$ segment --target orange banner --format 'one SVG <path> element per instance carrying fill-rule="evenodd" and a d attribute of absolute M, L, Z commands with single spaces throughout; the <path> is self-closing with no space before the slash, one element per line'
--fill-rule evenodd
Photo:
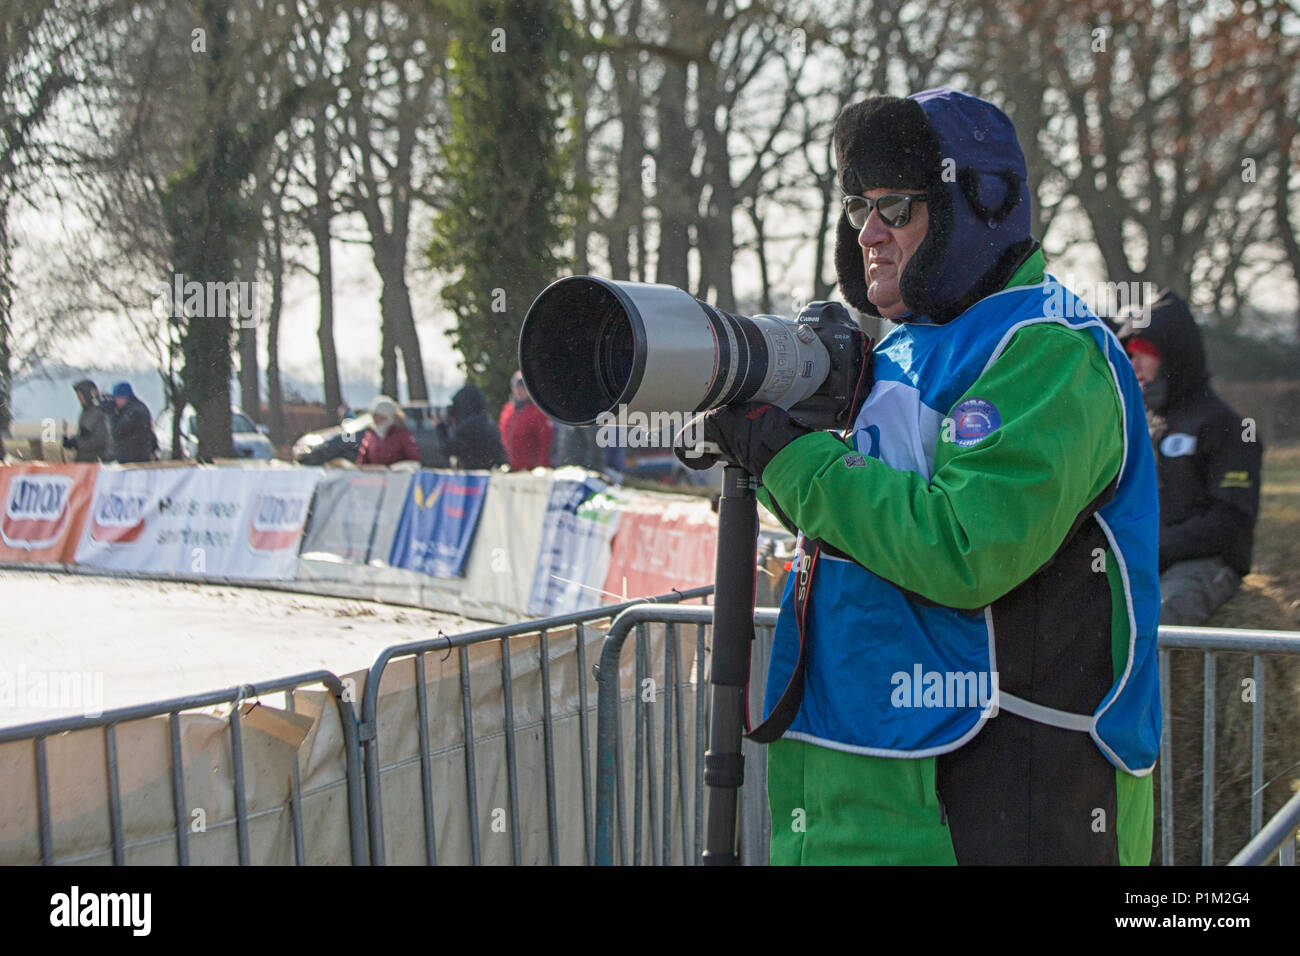
<path fill-rule="evenodd" d="M 642 498 L 621 512 L 613 540 L 610 564 L 604 587 L 606 603 L 657 595 L 712 584 L 714 580 L 717 518 L 706 501 L 662 505 Z"/>
<path fill-rule="evenodd" d="M 96 464 L 64 464 L 25 463 L 0 466 L 0 501 L 4 502 L 0 515 L 0 560 L 43 563 L 57 562 L 72 563 L 90 506 L 100 466 Z"/>

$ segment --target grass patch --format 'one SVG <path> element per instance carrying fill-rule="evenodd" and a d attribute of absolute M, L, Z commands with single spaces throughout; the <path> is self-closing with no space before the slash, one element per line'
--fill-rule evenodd
<path fill-rule="evenodd" d="M 1300 442 L 1265 451 L 1261 489 L 1261 505 L 1255 533 L 1252 572 L 1244 578 L 1238 593 L 1217 611 L 1207 626 L 1300 630 Z"/>

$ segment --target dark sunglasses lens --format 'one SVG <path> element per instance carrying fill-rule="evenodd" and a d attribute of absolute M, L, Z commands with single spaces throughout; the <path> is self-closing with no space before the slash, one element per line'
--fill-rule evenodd
<path fill-rule="evenodd" d="M 876 206 L 882 219 L 890 226 L 899 227 L 906 225 L 910 218 L 910 208 L 911 202 L 910 197 L 899 195 L 889 195 L 880 198 Z"/>
<path fill-rule="evenodd" d="M 853 228 L 860 230 L 864 225 L 870 213 L 871 205 L 861 197 L 852 196 L 845 198 L 844 205 L 846 217 Z"/>

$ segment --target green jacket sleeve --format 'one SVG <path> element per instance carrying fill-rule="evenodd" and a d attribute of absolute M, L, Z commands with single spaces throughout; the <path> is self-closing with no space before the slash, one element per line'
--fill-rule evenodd
<path fill-rule="evenodd" d="M 952 440 L 951 418 L 946 421 L 935 452 L 932 478 L 894 469 L 874 458 L 850 467 L 844 457 L 853 450 L 832 433 L 819 432 L 799 438 L 778 453 L 763 472 L 760 499 L 780 520 L 782 513 L 809 537 L 820 538 L 893 584 L 947 607 L 982 608 L 1032 576 L 1057 551 L 1078 515 L 1117 475 L 1123 456 L 1123 420 L 1120 402 L 1108 365 L 1089 334 L 1050 322 L 1020 329 L 999 358 L 958 401 L 977 396 L 994 404 L 1002 425 L 974 446 L 961 447 Z"/>

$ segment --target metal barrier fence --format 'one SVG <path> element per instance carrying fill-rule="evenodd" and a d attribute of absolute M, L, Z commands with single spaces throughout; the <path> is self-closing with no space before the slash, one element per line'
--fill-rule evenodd
<path fill-rule="evenodd" d="M 1300 822 L 1300 800 L 1293 798 L 1263 828 L 1263 760 L 1266 692 L 1264 654 L 1290 655 L 1300 659 L 1300 632 L 1269 631 L 1265 630 L 1161 626 L 1159 644 L 1162 707 L 1161 778 L 1162 861 L 1166 865 L 1174 864 L 1173 762 L 1171 682 L 1171 652 L 1175 650 L 1202 651 L 1203 655 L 1201 834 L 1201 865 L 1212 865 L 1214 857 L 1214 830 L 1217 717 L 1216 711 L 1217 663 L 1215 652 L 1252 653 L 1252 678 L 1256 705 L 1251 712 L 1251 841 L 1232 859 L 1231 864 L 1258 865 L 1278 851 L 1281 865 L 1295 865 L 1295 831 Z"/>
<path fill-rule="evenodd" d="M 712 627 L 712 608 L 661 608 L 641 606 L 626 610 L 614 620 L 602 646 L 598 675 L 597 865 L 611 865 L 618 862 L 639 866 L 647 856 L 656 865 L 678 862 L 693 866 L 701 857 L 704 819 L 703 750 L 708 733 L 705 632 Z M 748 864 L 766 862 L 768 823 L 762 748 L 745 741 L 745 782 L 742 789 L 740 835 L 742 860 Z M 620 683 L 620 659 L 625 642 L 635 628 L 636 638 L 631 827 L 633 842 L 629 853 L 622 693 Z M 656 754 L 655 711 L 659 694 L 645 695 L 645 681 L 653 679 L 645 627 L 652 624 L 665 625 L 664 700 L 662 751 Z M 769 607 L 755 612 L 755 625 L 761 635 L 751 656 L 751 701 L 760 699 L 766 656 L 778 613 Z M 696 681 L 683 680 L 679 663 L 681 646 L 676 630 L 679 625 L 695 625 L 694 657 Z M 689 694 L 693 701 L 693 727 L 687 728 L 688 714 L 683 702 Z M 673 773 L 674 743 L 677 761 L 676 780 Z M 689 797 L 686 788 L 688 775 L 693 777 Z M 677 827 L 673 826 L 675 799 Z"/>
<path fill-rule="evenodd" d="M 503 780 L 487 780 L 505 793 L 504 805 L 493 810 L 492 833 L 508 834 L 509 863 L 525 863 L 524 815 L 537 819 L 532 831 L 544 849 L 528 861 L 556 864 L 572 849 L 570 863 L 698 863 L 703 839 L 703 749 L 707 734 L 707 632 L 712 626 L 713 608 L 662 603 L 705 598 L 713 589 L 706 587 L 657 598 L 389 647 L 368 670 L 359 723 L 354 712 L 352 690 L 334 674 L 323 671 L 109 711 L 96 717 L 72 717 L 0 729 L 0 744 L 31 740 L 40 863 L 73 863 L 110 852 L 113 864 L 125 864 L 128 853 L 173 841 L 176 863 L 190 863 L 190 825 L 180 715 L 221 704 L 232 704 L 221 738 L 229 742 L 233 821 L 238 863 L 251 863 L 249 830 L 252 819 L 288 809 L 294 862 L 305 864 L 309 848 L 304 835 L 304 798 L 338 786 L 338 780 L 304 792 L 295 750 L 288 803 L 250 813 L 246 798 L 245 747 L 240 705 L 255 698 L 284 693 L 288 712 L 295 712 L 295 693 L 322 685 L 332 699 L 340 722 L 349 852 L 352 864 L 385 863 L 384 776 L 419 762 L 418 808 L 405 808 L 400 825 L 419 823 L 424 862 L 439 862 L 438 811 L 461 801 L 434 801 L 456 788 L 433 783 L 433 766 L 439 757 L 462 762 L 465 828 L 451 837 L 465 839 L 468 862 L 482 863 L 478 753 L 490 738 L 504 748 Z M 1174 819 L 1169 675 L 1171 651 L 1201 651 L 1204 656 L 1202 831 L 1202 862 L 1212 862 L 1214 845 L 1216 652 L 1251 653 L 1257 706 L 1252 713 L 1251 840 L 1231 861 L 1233 865 L 1259 865 L 1277 855 L 1281 865 L 1294 865 L 1300 794 L 1290 799 L 1267 823 L 1263 819 L 1264 654 L 1300 655 L 1300 633 L 1196 628 L 1161 628 L 1159 643 L 1163 723 L 1161 774 L 1162 860 L 1171 862 Z M 56 735 L 99 727 L 103 734 L 108 846 L 56 858 L 47 739 Z M 124 824 L 118 726 L 165 715 L 173 827 L 169 836 L 128 841 Z M 761 748 L 747 742 L 746 779 L 741 799 L 741 858 L 748 864 L 765 863 L 769 831 Z M 426 654 L 457 654 L 455 673 L 448 681 L 461 709 L 458 743 L 436 749 L 430 735 L 439 722 L 431 718 Z M 493 643 L 497 654 L 488 661 L 499 674 L 502 727 L 492 734 L 474 733 L 473 656 Z M 575 707 L 558 715 L 553 705 L 551 632 L 574 627 Z M 401 711 L 414 714 L 418 754 L 385 767 L 380 760 L 382 729 Z M 594 672 L 598 688 L 594 814 L 586 655 L 590 626 L 612 616 Z M 539 714 L 531 721 L 516 714 L 515 671 L 535 634 Z M 750 700 L 759 701 L 776 610 L 757 610 Z M 410 659 L 415 700 L 380 693 L 385 675 L 393 662 Z M 520 800 L 520 753 L 529 732 L 539 739 L 540 759 L 524 792 L 542 800 Z M 563 719 L 576 723 L 577 739 L 565 746 L 567 774 L 557 772 L 558 725 Z M 624 695 L 621 659 L 627 638 L 636 631 L 632 691 Z M 561 821 L 578 819 L 576 836 Z M 694 625 L 694 638 L 678 632 Z M 655 646 L 663 656 L 656 670 Z"/>
<path fill-rule="evenodd" d="M 95 717 L 77 716 L 0 729 L 0 744 L 30 739 L 33 743 L 40 857 L 41 864 L 76 863 L 104 852 L 99 848 L 72 858 L 56 859 L 46 741 L 54 735 L 102 727 L 104 732 L 107 811 L 113 865 L 124 865 L 127 851 L 157 844 L 157 838 L 131 843 L 125 838 L 117 730 L 119 725 L 166 715 L 168 720 L 170 786 L 174 820 L 174 844 L 177 864 L 190 864 L 191 809 L 186 799 L 183 748 L 180 723 L 182 713 L 223 704 L 232 704 L 225 733 L 229 737 L 235 834 L 238 862 L 244 866 L 250 862 L 249 819 L 245 781 L 244 737 L 241 725 L 241 703 L 264 696 L 284 693 L 288 711 L 293 712 L 295 692 L 322 684 L 334 700 L 343 736 L 343 752 L 346 768 L 347 813 L 351 863 L 362 864 L 366 859 L 360 761 L 354 714 L 347 689 L 336 675 L 325 671 L 315 671 L 276 680 L 112 710 Z M 292 823 L 294 859 L 299 866 L 305 862 L 303 826 L 303 792 L 300 785 L 299 760 L 294 754 L 288 807 Z M 282 807 L 262 812 L 279 812 Z"/>
<path fill-rule="evenodd" d="M 708 586 L 653 598 L 563 615 L 397 645 L 381 652 L 366 677 L 359 734 L 364 760 L 371 864 L 384 865 L 387 857 L 384 815 L 384 774 L 393 775 L 419 758 L 419 807 L 406 815 L 421 817 L 424 862 L 435 865 L 439 857 L 437 815 L 440 809 L 448 816 L 458 808 L 435 805 L 433 780 L 435 759 L 460 757 L 464 767 L 453 769 L 445 759 L 438 765 L 447 793 L 458 784 L 464 788 L 463 820 L 454 837 L 468 839 L 461 858 L 478 866 L 484 858 L 478 811 L 480 805 L 478 754 L 486 739 L 499 740 L 504 747 L 505 805 L 492 809 L 492 833 L 509 833 L 509 861 L 517 865 L 524 861 L 519 790 L 519 733 L 541 726 L 541 766 L 545 803 L 545 856 L 536 860 L 558 865 L 561 855 L 560 814 L 574 815 L 581 801 L 582 862 L 592 863 L 594 851 L 591 799 L 589 707 L 586 672 L 587 628 L 598 621 L 612 618 L 634 605 L 665 610 L 664 603 L 708 597 L 714 589 Z M 565 748 L 578 766 L 578 780 L 557 779 L 555 752 L 557 719 L 553 709 L 550 632 L 574 627 L 577 707 L 566 718 L 577 717 L 577 745 Z M 402 736 L 404 718 L 398 708 L 381 709 L 381 683 L 392 662 L 409 658 L 413 663 L 414 709 L 417 754 L 384 767 L 379 746 L 383 726 L 390 727 L 390 736 Z M 499 733 L 476 734 L 473 722 L 472 649 L 497 641 L 503 725 Z M 540 717 L 531 722 L 516 719 L 512 641 L 536 634 Z M 458 736 L 447 737 L 439 747 L 432 742 L 428 689 L 446 681 L 460 698 L 461 723 Z M 454 650 L 457 654 L 455 674 L 433 682 L 426 671 L 425 655 L 440 652 L 443 662 Z M 712 607 L 701 606 L 694 609 L 711 619 Z M 405 719 L 413 715 L 408 703 Z M 404 842 L 403 852 L 412 852 Z"/>
<path fill-rule="evenodd" d="M 616 617 L 605 639 L 599 666 L 596 864 L 601 865 L 679 862 L 698 863 L 702 847 L 704 797 L 702 755 L 707 733 L 705 660 L 706 632 L 712 625 L 711 609 L 637 606 Z M 1203 726 L 1202 864 L 1213 861 L 1215 757 L 1215 652 L 1253 653 L 1256 706 L 1252 714 L 1251 803 L 1251 840 L 1231 863 L 1257 866 L 1278 852 L 1281 865 L 1294 865 L 1296 832 L 1300 824 L 1300 795 L 1292 799 L 1263 827 L 1264 668 L 1261 654 L 1300 655 L 1300 632 L 1164 627 L 1159 634 L 1159 662 L 1162 675 L 1161 808 L 1162 861 L 1170 865 L 1173 857 L 1173 765 L 1169 656 L 1172 650 L 1202 650 L 1205 662 Z M 689 688 L 678 683 L 672 657 L 665 655 L 664 686 L 670 690 L 665 700 L 662 743 L 656 752 L 654 700 L 634 695 L 635 718 L 630 852 L 625 790 L 629 770 L 624 753 L 623 694 L 620 684 L 620 659 L 628 636 L 637 630 L 636 688 L 650 672 L 644 658 L 644 628 L 658 623 L 668 628 L 667 648 L 676 648 L 675 627 L 695 625 L 698 684 Z M 765 862 L 769 830 L 761 749 L 745 741 L 746 764 L 740 826 L 741 856 L 746 863 Z M 775 609 L 759 609 L 755 615 L 756 636 L 751 674 L 750 701 L 761 700 L 766 658 L 776 617 Z M 696 691 L 692 751 L 685 748 L 686 716 L 679 702 L 686 693 Z M 687 832 L 687 805 L 694 816 L 693 842 Z M 677 833 L 672 829 L 673 798 L 680 813 Z M 674 745 L 677 756 L 676 775 L 673 771 Z"/>

